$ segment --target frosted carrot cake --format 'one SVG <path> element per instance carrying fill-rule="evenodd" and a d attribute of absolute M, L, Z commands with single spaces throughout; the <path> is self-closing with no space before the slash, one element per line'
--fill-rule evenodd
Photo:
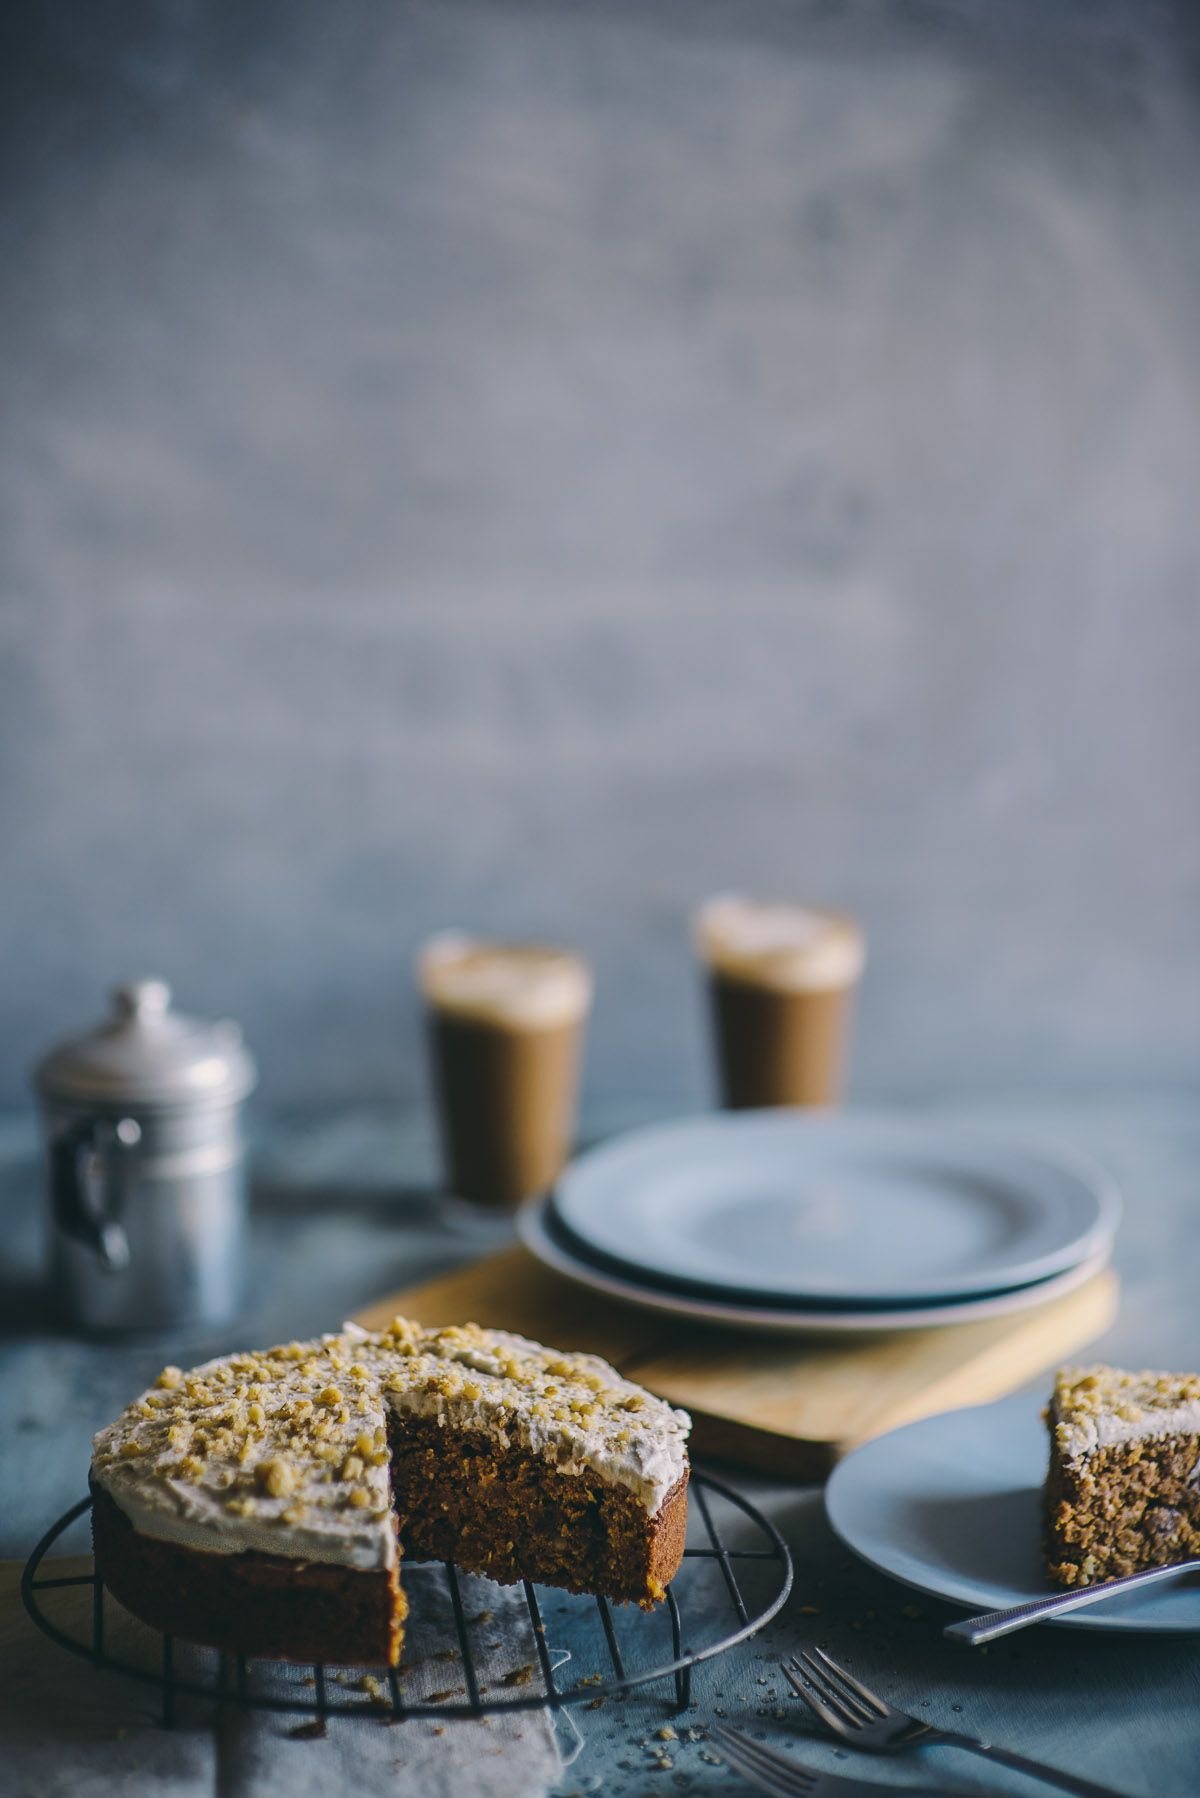
<path fill-rule="evenodd" d="M 211 1361 L 188 1372 L 171 1367 L 94 1440 L 91 1478 L 96 1566 L 103 1582 L 128 1609 L 159 1629 L 234 1652 L 296 1660 L 397 1664 L 407 1605 L 400 1583 L 401 1556 L 452 1559 L 462 1568 L 508 1583 L 522 1579 L 651 1606 L 661 1598 L 682 1557 L 686 1525 L 689 1419 L 592 1356 L 568 1353 L 472 1324 L 431 1331 L 399 1317 L 382 1333 L 352 1331 Z"/>

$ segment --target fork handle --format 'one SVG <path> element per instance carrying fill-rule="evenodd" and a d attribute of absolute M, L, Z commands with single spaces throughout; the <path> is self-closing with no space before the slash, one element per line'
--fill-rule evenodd
<path fill-rule="evenodd" d="M 1127 1798 L 1114 1789 L 1047 1765 L 1009 1749 L 958 1733 L 938 1730 L 935 1737 L 938 1742 L 956 1746 L 1024 1773 L 1082 1798 Z"/>
<path fill-rule="evenodd" d="M 1039 1621 L 1073 1612 L 1127 1591 L 1174 1579 L 1200 1566 L 1200 1562 L 1194 1561 L 1149 1569 L 1090 1586 L 1078 1587 L 1010 1608 L 988 1612 L 946 1626 L 943 1633 L 950 1640 L 972 1646 L 978 1646 Z"/>

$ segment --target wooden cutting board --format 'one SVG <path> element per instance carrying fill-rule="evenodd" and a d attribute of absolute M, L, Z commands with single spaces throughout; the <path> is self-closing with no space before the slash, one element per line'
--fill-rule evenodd
<path fill-rule="evenodd" d="M 999 1398 L 1069 1357 L 1107 1328 L 1115 1315 L 1118 1289 L 1115 1273 L 1105 1269 L 1078 1290 L 1044 1307 L 1012 1317 L 888 1335 L 820 1340 L 769 1338 L 699 1327 L 613 1303 L 546 1270 L 523 1248 L 512 1248 L 434 1280 L 390 1294 L 358 1314 L 357 1322 L 378 1329 L 399 1313 L 431 1326 L 470 1321 L 523 1333 L 548 1344 L 601 1354 L 628 1376 L 691 1412 L 696 1426 L 692 1443 L 699 1454 L 802 1479 L 824 1476 L 841 1455 L 874 1435 L 932 1413 Z"/>

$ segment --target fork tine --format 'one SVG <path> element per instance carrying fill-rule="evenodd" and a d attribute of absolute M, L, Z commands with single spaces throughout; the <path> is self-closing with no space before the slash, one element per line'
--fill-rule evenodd
<path fill-rule="evenodd" d="M 785 1667 L 784 1672 L 793 1688 L 826 1727 L 835 1734 L 845 1737 L 859 1726 L 858 1720 L 849 1723 L 843 1714 L 832 1709 L 819 1694 L 801 1680 L 789 1667 Z"/>
<path fill-rule="evenodd" d="M 763 1775 L 738 1747 L 724 1741 L 714 1739 L 727 1768 L 757 1788 L 769 1794 L 771 1798 L 794 1798 L 791 1789 L 772 1774 Z"/>
<path fill-rule="evenodd" d="M 788 1798 L 804 1798 L 813 1791 L 818 1777 L 811 1770 L 755 1741 L 743 1732 L 728 1726 L 721 1726 L 712 1731 L 733 1765 L 735 1754 L 742 1764 L 738 1771 L 754 1770 L 756 1777 L 773 1781 L 779 1790 L 788 1794 Z"/>
<path fill-rule="evenodd" d="M 794 1658 L 794 1662 L 818 1691 L 828 1704 L 841 1714 L 851 1727 L 858 1728 L 877 1720 L 875 1714 L 856 1697 L 842 1689 L 810 1654 L 803 1652 Z"/>
<path fill-rule="evenodd" d="M 777 1798 L 791 1798 L 789 1788 L 772 1774 L 765 1776 L 758 1771 L 754 1764 L 743 1752 L 739 1744 L 722 1736 L 719 1732 L 714 1732 L 712 1738 L 727 1766 L 733 1771 L 758 1788 Z"/>
<path fill-rule="evenodd" d="M 886 1719 L 889 1714 L 889 1707 L 821 1648 L 814 1646 L 811 1652 L 856 1695 L 870 1707 L 881 1718 Z"/>

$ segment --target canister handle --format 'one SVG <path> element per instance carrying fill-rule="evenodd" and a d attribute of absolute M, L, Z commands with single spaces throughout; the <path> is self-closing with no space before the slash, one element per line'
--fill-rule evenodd
<path fill-rule="evenodd" d="M 128 1269 L 131 1257 L 126 1230 L 106 1206 L 109 1181 L 103 1172 L 110 1157 L 135 1146 L 140 1140 L 141 1128 L 133 1118 L 123 1118 L 114 1125 L 87 1119 L 56 1137 L 51 1149 L 51 1175 L 55 1220 L 64 1233 L 90 1248 L 105 1269 L 115 1273 Z"/>

